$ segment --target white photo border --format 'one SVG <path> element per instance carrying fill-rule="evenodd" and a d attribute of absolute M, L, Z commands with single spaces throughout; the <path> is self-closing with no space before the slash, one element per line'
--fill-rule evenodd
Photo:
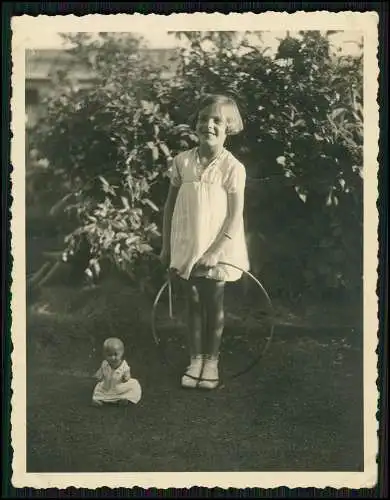
<path fill-rule="evenodd" d="M 117 488 L 187 488 L 196 487 L 245 488 L 307 487 L 322 488 L 371 488 L 377 484 L 378 424 L 376 416 L 379 398 L 376 382 L 378 376 L 377 355 L 379 322 L 377 289 L 378 275 L 378 212 L 376 203 L 378 198 L 379 113 L 378 96 L 379 65 L 378 60 L 378 16 L 377 12 L 336 12 L 319 11 L 287 13 L 276 12 L 231 14 L 205 13 L 159 15 L 155 14 L 72 15 L 41 15 L 36 17 L 24 15 L 12 18 L 12 69 L 11 128 L 13 136 L 11 141 L 12 189 L 11 249 L 13 260 L 11 298 L 12 323 L 11 330 L 13 348 L 12 357 L 11 443 L 13 448 L 12 485 L 16 488 L 65 488 L 69 487 L 95 489 L 100 487 Z M 356 30 L 364 34 L 364 472 L 272 472 L 155 473 L 153 471 L 142 473 L 28 473 L 26 467 L 26 326 L 25 205 L 25 54 L 29 34 L 55 32 L 130 31 L 136 32 L 161 31 L 223 30 L 240 31 Z"/>

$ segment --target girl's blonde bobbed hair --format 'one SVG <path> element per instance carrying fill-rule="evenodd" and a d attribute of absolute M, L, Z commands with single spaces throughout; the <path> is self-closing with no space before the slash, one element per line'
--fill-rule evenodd
<path fill-rule="evenodd" d="M 198 103 L 196 111 L 191 120 L 193 128 L 195 129 L 199 114 L 205 108 L 212 106 L 220 107 L 227 121 L 227 126 L 226 135 L 235 135 L 239 133 L 243 130 L 243 123 L 241 115 L 236 102 L 232 97 L 221 94 L 208 94 L 201 97 Z"/>

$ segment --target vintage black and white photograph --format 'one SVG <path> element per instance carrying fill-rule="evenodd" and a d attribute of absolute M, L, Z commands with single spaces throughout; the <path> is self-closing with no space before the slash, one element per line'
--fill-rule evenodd
<path fill-rule="evenodd" d="M 258 487 L 293 486 L 372 487 L 376 482 L 377 426 L 377 238 L 378 105 L 377 16 L 371 13 L 222 15 L 208 14 L 26 17 L 13 19 L 12 161 L 13 165 L 12 249 L 14 262 L 12 291 L 13 389 L 12 408 L 13 484 L 18 487 L 183 486 Z"/>

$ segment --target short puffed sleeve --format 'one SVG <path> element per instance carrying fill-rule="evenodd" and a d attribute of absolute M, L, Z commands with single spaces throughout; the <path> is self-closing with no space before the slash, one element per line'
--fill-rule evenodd
<path fill-rule="evenodd" d="M 246 171 L 244 165 L 238 161 L 234 161 L 228 166 L 230 167 L 228 173 L 225 183 L 225 188 L 229 194 L 235 193 L 239 193 L 244 191 L 246 182 Z"/>
<path fill-rule="evenodd" d="M 169 172 L 170 180 L 171 184 L 176 187 L 180 187 L 181 183 L 182 182 L 178 164 L 177 157 L 176 157 L 172 159 Z"/>

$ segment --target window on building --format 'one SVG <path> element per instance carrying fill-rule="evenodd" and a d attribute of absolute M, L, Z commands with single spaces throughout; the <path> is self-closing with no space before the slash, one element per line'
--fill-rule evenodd
<path fill-rule="evenodd" d="M 38 104 L 39 100 L 39 94 L 37 89 L 26 89 L 25 101 L 27 106 L 33 106 Z"/>

